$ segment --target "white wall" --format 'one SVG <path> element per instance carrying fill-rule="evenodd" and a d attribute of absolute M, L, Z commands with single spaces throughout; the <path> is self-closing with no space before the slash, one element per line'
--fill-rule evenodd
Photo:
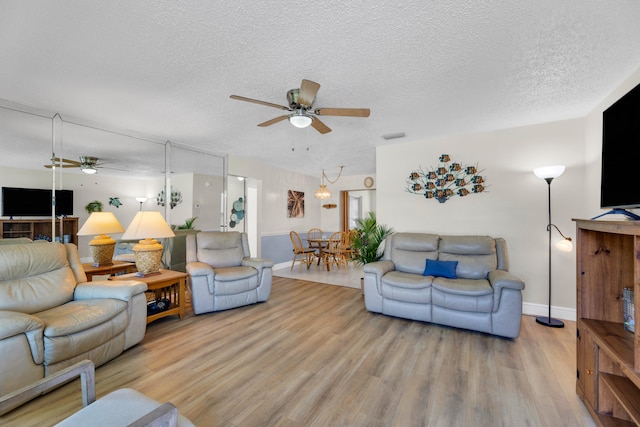
<path fill-rule="evenodd" d="M 585 200 L 587 192 L 598 192 L 600 188 L 587 190 L 584 185 L 584 120 L 576 119 L 532 126 L 446 138 L 432 141 L 418 141 L 377 147 L 377 215 L 380 222 L 391 226 L 397 231 L 431 232 L 441 234 L 479 234 L 505 238 L 509 249 L 510 270 L 525 281 L 524 301 L 533 305 L 547 306 L 548 284 L 547 184 L 531 172 L 536 167 L 561 163 L 567 166 L 565 173 L 552 182 L 552 221 L 566 234 L 575 236 L 575 225 L 571 218 L 591 218 L 595 212 L 586 210 Z M 463 197 L 456 196 L 444 203 L 405 191 L 407 178 L 412 170 L 437 166 L 440 154 L 449 154 L 453 160 L 466 164 L 478 164 L 486 179 L 487 191 Z M 553 250 L 553 283 L 552 306 L 575 309 L 575 254 Z M 560 240 L 560 236 L 554 232 L 553 242 Z"/>
<path fill-rule="evenodd" d="M 286 234 L 288 239 L 289 232 L 293 230 L 306 233 L 309 228 L 316 227 L 321 223 L 321 204 L 319 199 L 315 199 L 313 195 L 319 184 L 319 179 L 306 175 L 263 164 L 247 159 L 229 157 L 228 164 L 228 174 L 253 178 L 259 180 L 259 191 L 260 197 L 258 209 L 259 221 L 258 236 Z M 305 213 L 303 218 L 287 218 L 287 194 L 288 190 L 301 191 L 305 193 Z"/>

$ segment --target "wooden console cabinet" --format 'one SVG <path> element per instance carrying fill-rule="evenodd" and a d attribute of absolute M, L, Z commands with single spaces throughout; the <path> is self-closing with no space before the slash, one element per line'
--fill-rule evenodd
<path fill-rule="evenodd" d="M 636 327 L 634 332 L 625 330 L 623 324 L 623 288 L 634 288 L 635 320 L 640 316 L 640 221 L 609 221 L 575 220 L 577 228 L 577 393 L 584 402 L 599 426 L 640 426 L 640 330 Z"/>
<path fill-rule="evenodd" d="M 1 238 L 10 238 L 25 237 L 34 240 L 45 238 L 51 239 L 52 233 L 52 223 L 51 219 L 22 219 L 18 220 L 0 219 Z M 68 217 L 60 219 L 56 219 L 56 237 L 60 237 L 60 240 L 63 241 L 63 235 L 69 235 L 69 243 L 73 243 L 77 245 L 78 218 L 74 217 Z M 60 225 L 61 220 L 63 228 L 61 233 Z"/>

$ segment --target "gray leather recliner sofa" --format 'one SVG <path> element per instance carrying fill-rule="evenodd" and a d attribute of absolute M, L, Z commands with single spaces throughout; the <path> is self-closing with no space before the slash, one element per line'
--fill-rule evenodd
<path fill-rule="evenodd" d="M 525 282 L 508 272 L 507 244 L 504 239 L 485 236 L 444 236 L 422 233 L 396 233 L 386 238 L 383 257 L 380 261 L 367 264 L 363 267 L 365 304 L 368 311 L 399 317 L 468 329 L 511 338 L 519 337 L 522 311 L 522 292 Z M 432 271 L 424 271 L 428 259 L 431 267 L 437 265 L 435 276 L 431 275 Z M 443 264 L 450 271 L 438 272 Z"/>

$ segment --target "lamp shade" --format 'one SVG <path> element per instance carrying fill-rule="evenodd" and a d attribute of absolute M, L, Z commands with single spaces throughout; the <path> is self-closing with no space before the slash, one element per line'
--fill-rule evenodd
<path fill-rule="evenodd" d="M 112 212 L 92 212 L 87 220 L 76 234 L 80 236 L 93 235 L 98 235 L 112 233 L 121 233 L 125 231 L 124 229 Z"/>
<path fill-rule="evenodd" d="M 533 171 L 536 176 L 541 179 L 556 178 L 563 174 L 565 170 L 565 165 L 554 165 L 552 166 L 547 166 L 535 168 Z"/>
<path fill-rule="evenodd" d="M 174 237 L 175 235 L 168 224 L 163 217 L 160 212 L 154 211 L 139 211 L 131 222 L 122 236 L 122 239 L 128 239 L 161 238 Z"/>
<path fill-rule="evenodd" d="M 572 240 L 568 239 L 562 239 L 556 243 L 556 247 L 561 250 L 565 252 L 572 252 L 573 248 Z"/>
<path fill-rule="evenodd" d="M 314 196 L 315 198 L 324 199 L 331 198 L 332 194 L 330 190 L 323 184 L 321 184 L 319 188 L 315 191 Z"/>

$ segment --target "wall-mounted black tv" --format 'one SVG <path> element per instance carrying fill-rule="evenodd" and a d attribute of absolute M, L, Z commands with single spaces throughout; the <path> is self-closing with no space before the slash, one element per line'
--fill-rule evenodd
<path fill-rule="evenodd" d="M 638 85 L 603 112 L 602 164 L 601 177 L 601 207 L 613 210 L 602 215 L 610 213 L 621 213 L 636 219 L 640 219 L 637 215 L 626 211 L 625 209 L 640 208 L 640 190 L 637 185 L 638 171 L 632 160 L 635 150 L 640 142 L 640 85 Z"/>
<path fill-rule="evenodd" d="M 51 216 L 51 211 L 52 193 L 50 189 L 19 188 L 11 187 L 2 187 L 2 215 L 7 217 L 22 216 L 26 217 L 37 216 Z M 66 216 L 73 215 L 73 190 L 56 190 L 56 216 Z"/>

